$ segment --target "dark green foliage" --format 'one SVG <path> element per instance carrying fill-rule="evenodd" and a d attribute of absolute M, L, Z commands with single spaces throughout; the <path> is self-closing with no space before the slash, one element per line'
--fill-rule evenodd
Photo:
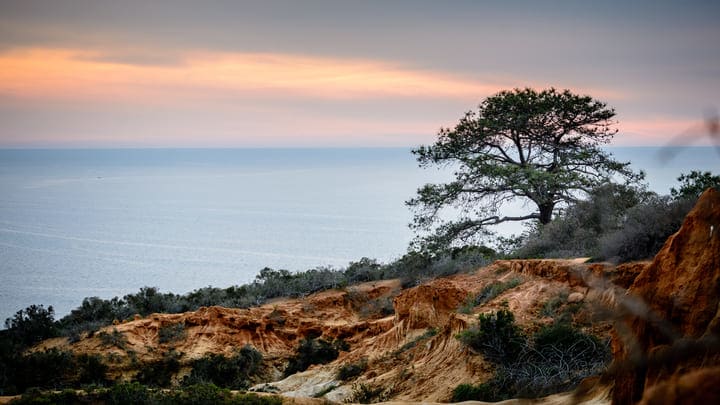
<path fill-rule="evenodd" d="M 141 384 L 157 387 L 169 387 L 172 383 L 172 378 L 180 369 L 180 360 L 181 355 L 173 350 L 172 350 L 164 355 L 162 359 L 156 361 L 143 364 L 135 378 L 135 380 Z"/>
<path fill-rule="evenodd" d="M 559 323 L 543 328 L 528 339 L 520 333 L 510 312 L 500 311 L 494 314 L 481 315 L 480 324 L 459 335 L 459 339 L 469 346 L 481 352 L 485 357 L 496 365 L 496 372 L 493 378 L 479 385 L 470 385 L 466 384 L 456 387 L 452 397 L 454 401 L 470 400 L 497 401 L 517 397 L 537 397 L 572 389 L 584 378 L 599 374 L 611 358 L 608 346 L 597 339 L 578 330 L 567 324 Z"/>
<path fill-rule="evenodd" d="M 540 311 L 539 315 L 542 317 L 550 317 L 555 319 L 559 314 L 559 309 L 566 303 L 568 295 L 567 291 L 563 291 L 557 296 L 553 297 L 544 303 Z"/>
<path fill-rule="evenodd" d="M 163 344 L 181 340 L 186 336 L 185 327 L 184 323 L 176 323 L 161 327 L 158 331 L 158 339 L 159 343 Z"/>
<path fill-rule="evenodd" d="M 201 383 L 211 383 L 223 388 L 236 389 L 247 389 L 253 377 L 257 375 L 261 369 L 262 363 L 262 354 L 250 345 L 246 345 L 229 358 L 219 354 L 209 354 L 199 359 L 193 361 L 191 365 L 192 369 L 190 374 L 183 381 L 183 385 L 191 385 Z"/>
<path fill-rule="evenodd" d="M 123 405 L 260 405 L 282 405 L 282 398 L 277 396 L 261 396 L 252 393 L 234 394 L 230 391 L 211 384 L 199 384 L 177 389 L 164 390 L 149 388 L 136 382 L 131 383 L 120 383 L 109 389 L 99 390 L 91 390 L 85 393 L 79 394 L 72 390 L 57 392 L 34 390 L 29 391 L 20 398 L 12 401 L 12 404 L 26 405 L 53 404 L 73 405 L 94 404 Z"/>
<path fill-rule="evenodd" d="M 712 187 L 720 191 L 720 175 L 712 175 L 712 173 L 708 171 L 703 172 L 697 171 L 692 171 L 688 174 L 681 174 L 677 179 L 680 183 L 679 189 L 671 188 L 671 196 L 676 199 L 688 199 L 695 200 L 707 189 Z"/>
<path fill-rule="evenodd" d="M 367 366 L 367 359 L 363 359 L 358 362 L 344 365 L 339 369 L 337 373 L 336 378 L 340 380 L 347 381 L 356 377 L 362 374 L 366 370 Z"/>
<path fill-rule="evenodd" d="M 108 405 L 139 404 L 137 405 L 152 404 L 153 391 L 149 391 L 147 387 L 142 385 L 137 382 L 133 382 L 129 383 L 120 383 L 113 386 L 108 393 Z"/>
<path fill-rule="evenodd" d="M 344 273 L 349 284 L 358 283 L 376 280 L 378 279 L 378 275 L 382 270 L 383 266 L 374 259 L 364 257 L 356 262 L 350 262 Z"/>
<path fill-rule="evenodd" d="M 418 251 L 410 251 L 399 259 L 383 267 L 383 278 L 401 278 L 403 288 L 413 287 L 429 279 L 440 277 L 477 269 L 490 263 L 495 257 L 495 252 L 487 247 L 474 245 L 454 248 Z"/>
<path fill-rule="evenodd" d="M 58 331 L 55 325 L 54 316 L 54 310 L 51 305 L 46 309 L 41 305 L 31 305 L 25 309 L 17 312 L 12 318 L 8 318 L 5 322 L 5 326 L 8 330 L 13 340 L 23 345 L 31 345 L 39 342 L 45 339 L 58 336 Z"/>
<path fill-rule="evenodd" d="M 616 162 L 601 146 L 611 140 L 616 131 L 612 129 L 614 110 L 588 96 L 578 96 L 568 90 L 560 91 L 551 88 L 540 92 L 528 88 L 503 91 L 484 100 L 476 111 L 467 112 L 455 127 L 441 129 L 436 143 L 430 146 L 423 146 L 413 151 L 421 167 L 436 166 L 453 168 L 454 181 L 442 184 L 428 184 L 418 190 L 417 197 L 406 203 L 416 211 L 412 225 L 418 232 L 430 232 L 429 236 L 418 240 L 420 245 L 429 246 L 431 250 L 459 242 L 465 245 L 486 235 L 487 227 L 508 221 L 535 219 L 544 224 L 550 223 L 557 204 L 571 203 L 588 190 L 620 177 L 631 183 L 642 177 L 629 170 L 629 163 Z M 501 212 L 505 203 L 516 200 L 521 201 L 536 209 L 524 215 L 504 217 Z M 459 220 L 452 222 L 444 222 L 444 210 L 450 207 L 459 212 Z"/>
<path fill-rule="evenodd" d="M 621 227 L 627 210 L 652 198 L 653 194 L 639 188 L 612 184 L 607 184 L 593 189 L 587 200 L 576 202 L 568 207 L 549 224 L 542 226 L 537 224 L 526 233 L 519 247 L 513 252 L 513 256 L 522 258 L 549 257 L 557 258 L 568 257 L 597 256 L 598 252 L 599 240 L 602 236 L 615 231 Z"/>
<path fill-rule="evenodd" d="M 0 392 L 5 395 L 21 393 L 32 387 L 55 389 L 75 387 L 86 384 L 104 385 L 108 383 L 106 377 L 107 367 L 98 356 L 85 354 L 79 355 L 55 349 L 35 352 L 25 355 L 18 354 L 13 357 L 5 357 L 3 366 L 4 380 Z"/>
<path fill-rule="evenodd" d="M 451 402 L 460 402 L 477 400 L 484 401 L 495 401 L 496 396 L 492 391 L 490 384 L 480 384 L 476 385 L 468 384 L 459 384 L 453 391 L 451 399 Z"/>
<path fill-rule="evenodd" d="M 685 217 L 694 205 L 695 201 L 687 199 L 673 200 L 666 196 L 664 197 L 654 197 L 643 203 L 629 209 L 625 214 L 621 226 L 615 231 L 602 236 L 599 241 L 599 257 L 618 262 L 651 258 L 659 251 L 669 236 L 676 232 L 680 228 Z"/>
<path fill-rule="evenodd" d="M 577 329 L 565 323 L 555 323 L 551 325 L 544 327 L 533 335 L 533 344 L 534 350 L 544 357 L 549 358 L 560 356 L 562 357 L 561 361 L 594 362 L 599 354 L 608 354 L 602 350 L 603 344 L 594 336 L 583 333 Z"/>
<path fill-rule="evenodd" d="M 19 398 L 9 402 L 14 405 L 43 405 L 60 404 L 65 405 L 86 404 L 88 402 L 78 394 L 75 390 L 67 389 L 60 392 L 46 392 L 36 389 L 29 390 Z"/>
<path fill-rule="evenodd" d="M 120 332 L 115 328 L 113 328 L 112 332 L 108 333 L 104 331 L 99 333 L 98 336 L 104 346 L 111 347 L 116 347 L 120 349 L 125 350 L 128 342 L 127 337 Z"/>
<path fill-rule="evenodd" d="M 517 325 L 515 325 L 513 313 L 507 310 L 501 310 L 495 313 L 485 314 L 480 314 L 478 324 L 462 332 L 458 335 L 458 339 L 471 348 L 483 354 L 487 359 L 496 363 L 510 363 L 516 360 L 522 351 L 525 339 Z"/>
<path fill-rule="evenodd" d="M 295 354 L 289 361 L 284 373 L 286 377 L 306 369 L 313 364 L 325 364 L 337 359 L 340 350 L 347 347 L 346 343 L 337 340 L 332 343 L 320 338 L 302 339 Z"/>
<path fill-rule="evenodd" d="M 232 394 L 229 390 L 218 387 L 212 384 L 195 384 L 172 392 L 164 402 L 168 404 L 189 405 L 203 405 L 207 404 L 230 405 L 238 404 L 249 405 L 282 405 L 282 400 L 278 397 L 259 396 L 256 394 L 249 393 L 243 394 Z"/>
<path fill-rule="evenodd" d="M 612 185 L 607 185 L 594 190 L 587 201 L 580 201 L 569 207 L 549 224 L 542 226 L 537 225 L 523 236 L 519 247 L 514 250 L 511 256 L 523 258 L 544 257 L 588 257 L 621 262 L 648 258 L 654 256 L 668 237 L 679 229 L 685 216 L 695 203 L 691 199 L 674 199 L 631 187 Z"/>

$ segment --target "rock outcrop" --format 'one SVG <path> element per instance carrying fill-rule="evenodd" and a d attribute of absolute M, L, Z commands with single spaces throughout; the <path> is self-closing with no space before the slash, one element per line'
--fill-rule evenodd
<path fill-rule="evenodd" d="M 613 402 L 617 404 L 631 404 L 641 400 L 645 403 L 717 403 L 720 378 L 720 368 L 703 368 L 719 364 L 720 356 L 718 340 L 720 334 L 720 193 L 712 188 L 702 194 L 693 210 L 688 214 L 680 230 L 669 238 L 651 263 L 634 280 L 627 298 L 619 307 L 625 311 L 625 318 L 617 326 L 613 346 L 616 360 Z"/>
<path fill-rule="evenodd" d="M 587 290 L 582 274 L 602 274 L 608 278 L 614 271 L 614 267 L 564 260 L 502 261 L 468 274 L 461 274 L 429 281 L 416 287 L 401 290 L 399 280 L 366 283 L 341 290 L 324 291 L 303 298 L 278 300 L 256 308 L 242 309 L 209 307 L 181 314 L 158 314 L 113 325 L 73 343 L 60 339 L 46 342 L 39 348 L 58 347 L 81 353 L 99 354 L 108 359 L 112 378 L 131 379 L 141 365 L 160 360 L 171 350 L 181 354 L 180 360 L 184 367 L 176 378 L 180 378 L 189 371 L 189 362 L 210 353 L 232 354 L 235 350 L 249 343 L 261 352 L 267 369 L 255 388 L 297 397 L 311 397 L 324 392 L 324 398 L 341 402 L 351 397 L 357 386 L 379 391 L 377 399 L 408 401 L 447 401 L 458 384 L 483 382 L 493 375 L 495 369 L 479 355 L 470 353 L 455 336 L 477 321 L 477 314 L 506 308 L 513 312 L 519 325 L 530 332 L 552 321 L 537 316 L 550 300 L 561 306 L 582 304 L 585 309 L 572 314 L 578 317 L 586 316 L 602 297 Z M 301 339 L 316 336 L 329 340 L 342 339 L 350 346 L 334 361 L 325 365 L 315 365 L 302 372 L 283 379 L 282 372 Z M 361 362 L 368 364 L 366 370 L 352 381 L 339 381 L 336 376 L 341 366 Z M 507 283 L 512 286 L 474 307 L 473 298 L 487 287 L 497 283 Z M 183 333 L 178 339 L 160 342 L 160 330 L 174 325 L 182 325 Z M 122 345 L 109 345 L 101 336 L 116 331 L 126 340 Z M 379 304 L 386 305 L 392 302 L 393 314 L 375 310 Z M 608 334 L 611 326 L 606 324 L 593 332 Z M 574 304 L 567 302 L 569 297 L 583 297 Z"/>

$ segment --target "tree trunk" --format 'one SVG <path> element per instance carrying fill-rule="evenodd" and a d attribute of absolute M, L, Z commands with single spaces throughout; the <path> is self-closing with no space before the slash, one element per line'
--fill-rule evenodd
<path fill-rule="evenodd" d="M 540 214 L 540 223 L 544 225 L 549 223 L 552 219 L 552 214 L 554 207 L 554 203 L 544 203 L 542 204 L 538 204 L 538 206 Z"/>

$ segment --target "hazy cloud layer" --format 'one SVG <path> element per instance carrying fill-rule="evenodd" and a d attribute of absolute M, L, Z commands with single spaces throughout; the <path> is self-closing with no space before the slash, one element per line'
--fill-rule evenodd
<path fill-rule="evenodd" d="M 219 1 L 17 1 L 0 2 L 0 146 L 270 146 L 413 145 L 432 140 L 438 127 L 451 124 L 484 97 L 502 88 L 554 86 L 589 93 L 617 108 L 620 123 L 619 144 L 659 143 L 701 121 L 704 111 L 720 103 L 720 5 L 716 2 L 554 2 L 315 1 L 253 2 Z"/>

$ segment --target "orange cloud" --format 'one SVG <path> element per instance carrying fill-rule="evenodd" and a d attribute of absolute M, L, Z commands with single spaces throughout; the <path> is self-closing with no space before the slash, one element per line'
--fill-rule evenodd
<path fill-rule="evenodd" d="M 102 54 L 70 49 L 24 49 L 0 54 L 0 92 L 20 98 L 55 100 L 161 102 L 176 103 L 181 98 L 247 97 L 252 96 L 313 97 L 333 99 L 388 97 L 477 98 L 497 91 L 504 86 L 475 81 L 440 73 L 409 69 L 383 62 L 309 57 L 279 54 L 211 53 L 190 53 L 183 56 L 183 63 L 169 64 L 129 64 L 114 61 Z"/>
<path fill-rule="evenodd" d="M 712 139 L 707 135 L 709 134 L 702 121 L 698 119 L 694 120 L 685 118 L 655 117 L 650 118 L 629 120 L 621 120 L 618 126 L 620 132 L 615 138 L 614 144 L 626 146 L 656 144 L 661 144 L 671 142 L 675 144 L 687 145 L 694 144 L 712 144 Z"/>

